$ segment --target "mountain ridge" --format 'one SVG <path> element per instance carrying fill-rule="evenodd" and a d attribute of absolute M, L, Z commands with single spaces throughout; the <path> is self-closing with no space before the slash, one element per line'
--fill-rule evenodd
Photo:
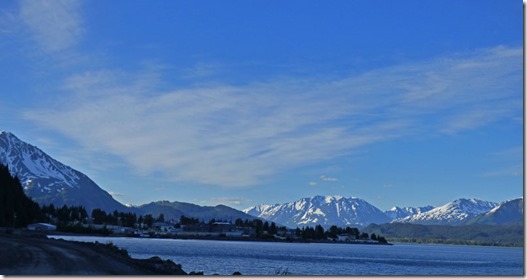
<path fill-rule="evenodd" d="M 468 220 L 481 214 L 489 211 L 498 206 L 498 203 L 480 200 L 475 198 L 465 199 L 467 198 L 461 198 L 427 211 L 391 221 L 397 223 L 429 224 L 427 225 L 446 224 L 453 225 L 462 224 Z"/>
<path fill-rule="evenodd" d="M 384 212 L 389 218 L 393 219 L 393 220 L 407 217 L 413 215 L 426 212 L 434 208 L 433 206 L 429 205 L 428 206 L 420 207 L 401 207 L 395 206 L 391 208 L 391 209 Z"/>
<path fill-rule="evenodd" d="M 479 215 L 467 221 L 467 224 L 481 224 L 502 225 L 506 225 L 523 224 L 523 197 L 515 199 L 504 201 L 494 208 L 487 212 Z"/>
<path fill-rule="evenodd" d="M 7 165 L 11 173 L 19 178 L 26 194 L 40 204 L 53 204 L 56 206 L 68 205 L 83 206 L 90 211 L 95 208 L 99 208 L 110 212 L 114 210 L 127 212 L 127 208 L 116 200 L 107 192 L 101 188 L 86 175 L 56 160 L 37 147 L 23 141 L 10 132 L 4 131 L 0 131 L 0 163 Z"/>
<path fill-rule="evenodd" d="M 217 220 L 234 221 L 239 218 L 243 220 L 248 219 L 252 220 L 258 218 L 246 214 L 241 211 L 232 208 L 222 204 L 214 206 L 202 206 L 190 203 L 183 202 L 162 200 L 163 201 L 157 201 L 144 204 L 137 207 L 143 214 L 150 214 L 157 217 L 160 214 L 164 214 L 165 220 L 179 220 L 181 216 L 196 218 L 207 222 L 213 219 Z"/>
<path fill-rule="evenodd" d="M 408 223 L 413 224 L 438 225 L 498 224 L 514 224 L 523 223 L 523 198 L 519 201 L 515 198 L 516 204 L 514 209 L 508 209 L 509 214 L 503 213 L 501 218 L 507 221 L 497 221 L 489 217 L 484 218 L 483 216 L 498 210 L 500 204 L 493 202 L 480 200 L 475 198 L 461 198 L 437 207 L 430 206 L 418 207 L 394 207 L 384 212 L 384 218 L 379 218 L 379 215 L 373 216 L 356 205 L 344 207 L 344 211 L 327 210 L 331 208 L 338 208 L 338 202 L 344 200 L 367 202 L 356 197 L 346 198 L 339 196 L 322 196 L 318 195 L 310 198 L 303 198 L 293 202 L 273 205 L 261 204 L 244 209 L 243 212 L 267 220 L 293 227 L 311 225 L 320 225 L 327 227 L 332 225 L 343 226 L 352 226 L 363 227 L 369 224 L 396 223 Z M 378 214 L 380 210 L 369 210 Z M 375 207 L 368 203 L 371 207 Z"/>
<path fill-rule="evenodd" d="M 343 226 L 357 226 L 361 227 L 371 223 L 379 223 L 388 222 L 389 218 L 381 211 L 377 208 L 364 200 L 355 197 L 345 198 L 341 196 L 324 196 L 318 195 L 313 197 L 300 199 L 294 202 L 281 204 L 254 206 L 241 211 L 249 214 L 290 227 L 316 225 L 320 224 L 324 227 L 328 227 L 332 225 Z"/>
<path fill-rule="evenodd" d="M 151 202 L 150 211 L 144 210 L 147 204 L 136 206 L 126 206 L 117 201 L 106 191 L 100 187 L 86 175 L 54 159 L 39 148 L 24 141 L 7 131 L 0 131 L 0 164 L 7 165 L 11 174 L 18 177 L 23 187 L 25 194 L 41 205 L 53 204 L 56 208 L 64 205 L 85 207 L 88 213 L 97 208 L 109 213 L 116 210 L 120 212 L 131 212 L 143 215 L 154 211 L 159 213 L 155 217 L 162 213 L 167 216 L 174 213 L 174 209 L 169 207 L 153 208 L 156 202 Z M 208 212 L 213 216 L 219 219 L 226 219 L 236 216 L 245 216 L 243 212 L 226 206 L 218 205 L 213 209 L 188 203 L 176 202 L 171 203 L 187 204 L 186 209 L 192 209 L 196 212 L 177 211 L 178 216 L 183 215 L 190 217 L 205 217 L 198 211 Z M 247 215 L 248 218 L 254 218 Z"/>

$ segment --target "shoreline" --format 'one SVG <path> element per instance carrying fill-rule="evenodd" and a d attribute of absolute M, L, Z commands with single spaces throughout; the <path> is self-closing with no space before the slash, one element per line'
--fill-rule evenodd
<path fill-rule="evenodd" d="M 253 238 L 233 237 L 222 237 L 200 236 L 181 236 L 159 237 L 143 237 L 130 235 L 118 234 L 103 235 L 101 234 L 83 234 L 66 232 L 54 231 L 49 231 L 47 232 L 42 232 L 43 234 L 48 235 L 82 236 L 107 237 L 123 237 L 143 239 L 167 239 L 190 240 L 203 240 L 226 241 L 255 242 L 261 242 L 284 243 L 303 243 L 307 244 L 312 243 L 343 244 L 348 244 L 352 245 L 356 244 L 371 245 L 384 245 L 389 246 L 394 244 L 391 243 L 384 243 L 376 242 L 378 243 L 366 242 L 341 241 L 321 240 L 309 240 L 311 241 L 294 240 L 270 239 L 272 238 L 264 239 Z"/>
<path fill-rule="evenodd" d="M 127 237 L 125 236 L 105 236 L 68 233 L 46 234 L 38 232 L 15 230 L 10 233 L 0 232 L 0 274 L 8 275 L 204 275 L 203 272 L 185 272 L 180 265 L 170 260 L 164 260 L 157 256 L 146 259 L 137 259 L 130 256 L 127 250 L 118 247 L 112 243 L 104 244 L 100 242 L 85 242 L 74 240 L 57 239 L 51 236 L 94 237 Z M 333 242 L 309 242 L 332 244 Z M 407 244 L 412 245 L 417 243 L 395 243 L 399 244 Z M 220 239 L 226 241 L 237 241 L 230 239 Z M 214 239 L 193 239 L 197 240 L 216 240 Z M 193 240 L 188 238 L 178 240 Z M 232 275 L 239 275 L 239 271 Z M 444 244 L 431 244 L 435 246 Z"/>
<path fill-rule="evenodd" d="M 42 232 L 47 235 L 82 236 L 105 237 L 120 237 L 144 239 L 166 239 L 189 240 L 200 240 L 223 241 L 257 242 L 286 243 L 299 243 L 307 244 L 312 243 L 335 244 L 348 244 L 352 245 L 356 244 L 369 245 L 381 245 L 390 246 L 398 244 L 408 244 L 431 245 L 448 245 L 457 246 L 480 247 L 491 247 L 514 248 L 524 248 L 524 246 L 504 245 L 489 244 L 485 243 L 481 244 L 468 244 L 451 242 L 453 243 L 418 242 L 400 241 L 394 239 L 387 243 L 368 243 L 337 241 L 323 240 L 301 241 L 292 241 L 276 239 L 266 239 L 246 238 L 224 237 L 189 236 L 169 237 L 144 237 L 116 234 L 112 235 L 92 234 L 84 234 L 65 232 L 54 231 L 52 232 Z"/>
<path fill-rule="evenodd" d="M 12 233 L 0 233 L 0 274 L 8 275 L 199 275 L 203 273 L 185 272 L 180 265 L 170 260 L 163 260 L 158 257 L 152 257 L 148 259 L 136 259 L 131 257 L 126 250 L 111 244 L 81 242 L 50 238 L 45 234 L 16 231 Z"/>

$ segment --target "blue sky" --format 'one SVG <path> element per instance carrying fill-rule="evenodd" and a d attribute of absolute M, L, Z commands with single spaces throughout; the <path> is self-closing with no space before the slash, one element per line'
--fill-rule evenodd
<path fill-rule="evenodd" d="M 37 146 L 55 158 L 83 172 L 123 203 L 140 204 L 157 200 L 183 201 L 206 205 L 224 204 L 240 209 L 262 203 L 282 203 L 318 194 L 361 197 L 385 211 L 393 206 L 441 205 L 454 199 L 474 197 L 497 202 L 523 196 L 523 57 L 522 2 L 516 1 L 256 1 L 1 1 L 0 6 L 0 81 L 2 88 L 0 103 L 0 127 Z"/>

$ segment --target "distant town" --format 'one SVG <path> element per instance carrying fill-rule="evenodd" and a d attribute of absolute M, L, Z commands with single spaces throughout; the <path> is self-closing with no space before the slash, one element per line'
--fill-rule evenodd
<path fill-rule="evenodd" d="M 273 222 L 263 221 L 259 219 L 247 220 L 238 219 L 233 222 L 213 219 L 205 222 L 196 218 L 181 216 L 179 221 L 165 220 L 162 214 L 155 218 L 149 214 L 138 217 L 133 213 L 114 212 L 110 214 L 98 209 L 93 210 L 90 218 L 83 207 L 72 207 L 64 206 L 58 209 L 51 205 L 42 208 L 46 222 L 33 223 L 26 226 L 28 230 L 50 233 L 72 233 L 152 238 L 204 239 L 215 239 L 269 241 L 308 242 L 328 242 L 374 244 L 388 244 L 385 238 L 374 234 L 362 233 L 356 228 L 347 227 L 343 228 L 332 226 L 326 230 L 320 225 L 313 227 L 309 226 L 293 229 L 282 226 L 278 226 Z"/>

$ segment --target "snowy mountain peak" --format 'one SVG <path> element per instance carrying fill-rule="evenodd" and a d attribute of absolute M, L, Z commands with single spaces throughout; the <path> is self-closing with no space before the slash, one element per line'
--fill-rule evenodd
<path fill-rule="evenodd" d="M 343 198 L 342 196 L 334 195 L 328 195 L 324 196 L 320 195 L 318 195 L 311 198 L 304 198 L 302 199 L 309 200 L 310 200 L 318 202 L 330 203 L 333 202 L 338 201 Z"/>
<path fill-rule="evenodd" d="M 461 198 L 454 201 L 446 205 L 447 207 L 445 208 L 452 208 L 455 210 L 457 209 L 468 213 L 475 214 L 475 215 L 487 212 L 491 209 L 498 205 L 498 204 L 494 202 L 484 201 L 474 198 L 466 199 Z"/>
<path fill-rule="evenodd" d="M 77 187 L 78 182 L 81 178 L 78 173 L 71 168 L 55 160 L 38 148 L 22 141 L 10 132 L 3 131 L 0 134 L 0 162 L 9 166 L 10 172 L 18 176 L 24 188 L 29 191 L 38 189 L 41 192 L 58 192 L 62 191 L 64 187 Z M 42 180 L 50 181 L 49 183 Z"/>
<path fill-rule="evenodd" d="M 83 205 L 88 209 L 95 208 L 99 208 L 107 210 L 113 210 L 118 209 L 122 211 L 125 207 L 113 199 L 108 193 L 101 189 L 91 180 L 84 174 L 69 167 L 54 159 L 38 148 L 21 140 L 13 134 L 3 130 L 0 134 L 0 163 L 8 166 L 11 173 L 19 178 L 26 194 L 41 204 L 48 204 L 52 203 L 59 207 L 64 204 L 73 205 Z"/>
<path fill-rule="evenodd" d="M 483 201 L 475 198 L 467 199 L 462 198 L 448 203 L 442 206 L 434 208 L 428 211 L 397 219 L 391 222 L 413 223 L 422 224 L 448 224 L 453 225 L 462 223 L 469 219 L 478 215 L 489 211 L 498 205 L 497 203 L 487 201 Z"/>
<path fill-rule="evenodd" d="M 346 198 L 339 196 L 319 196 L 308 198 L 303 198 L 294 202 L 281 204 L 277 204 L 272 206 L 266 205 L 255 206 L 244 210 L 245 213 L 271 221 L 280 224 L 291 227 L 306 226 L 314 226 L 319 224 L 325 227 L 333 225 L 342 226 L 364 226 L 371 223 L 384 223 L 390 221 L 379 209 L 363 200 L 356 198 Z"/>

